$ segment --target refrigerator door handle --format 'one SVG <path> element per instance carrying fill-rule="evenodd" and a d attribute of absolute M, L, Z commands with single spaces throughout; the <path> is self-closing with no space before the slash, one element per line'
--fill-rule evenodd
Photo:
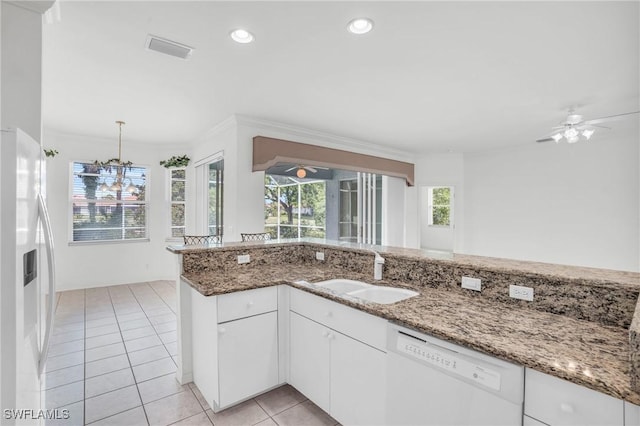
<path fill-rule="evenodd" d="M 54 254 L 53 237 L 51 227 L 51 223 L 45 201 L 41 194 L 38 194 L 39 213 L 43 226 L 45 243 L 47 252 L 48 274 L 49 285 L 48 287 L 49 293 L 48 302 L 47 322 L 43 344 L 38 367 L 39 376 L 43 373 L 44 368 L 47 359 L 49 347 L 49 342 L 53 327 L 55 303 L 55 271 Z"/>

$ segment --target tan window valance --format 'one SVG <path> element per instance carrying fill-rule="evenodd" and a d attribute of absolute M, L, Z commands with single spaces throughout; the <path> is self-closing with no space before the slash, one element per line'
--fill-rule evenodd
<path fill-rule="evenodd" d="M 408 186 L 414 186 L 414 164 L 405 162 L 342 150 L 260 136 L 254 136 L 253 141 L 253 162 L 252 171 L 263 171 L 279 163 L 290 163 L 324 167 L 370 173 L 402 178 L 406 180 Z"/>

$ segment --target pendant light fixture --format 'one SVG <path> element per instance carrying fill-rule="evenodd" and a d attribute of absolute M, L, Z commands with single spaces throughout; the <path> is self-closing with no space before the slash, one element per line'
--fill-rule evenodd
<path fill-rule="evenodd" d="M 115 169 L 116 175 L 111 185 L 107 185 L 106 178 L 100 186 L 98 190 L 105 192 L 118 192 L 123 190 L 126 171 L 127 168 L 131 168 L 132 162 L 128 161 L 122 161 L 122 125 L 127 124 L 123 121 L 119 120 L 115 122 L 119 126 L 118 149 L 118 157 L 110 159 L 104 162 L 96 161 L 93 163 L 100 167 L 105 171 L 110 174 L 113 169 Z M 133 183 L 131 178 L 129 178 L 129 185 L 126 186 L 125 191 L 133 194 L 137 189 Z"/>

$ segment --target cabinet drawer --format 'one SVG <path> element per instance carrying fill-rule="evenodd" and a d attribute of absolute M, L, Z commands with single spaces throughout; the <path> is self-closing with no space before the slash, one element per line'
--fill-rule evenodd
<path fill-rule="evenodd" d="M 524 414 L 552 426 L 557 425 L 606 425 L 611 426 L 624 424 L 623 415 L 623 401 L 564 380 L 526 368 L 525 381 L 525 405 Z"/>
<path fill-rule="evenodd" d="M 354 309 L 298 289 L 292 288 L 290 294 L 290 309 L 306 317 L 369 345 L 386 352 L 386 320 Z"/>
<path fill-rule="evenodd" d="M 218 317 L 218 323 L 221 323 L 250 316 L 277 310 L 277 287 L 267 287 L 265 288 L 255 289 L 227 294 L 222 295 L 217 297 Z"/>

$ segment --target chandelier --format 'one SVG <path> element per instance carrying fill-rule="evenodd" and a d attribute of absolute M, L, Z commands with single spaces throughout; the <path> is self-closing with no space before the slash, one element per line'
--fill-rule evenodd
<path fill-rule="evenodd" d="M 122 146 L 122 126 L 126 122 L 118 120 L 116 123 L 119 127 L 118 150 L 118 157 L 102 162 L 96 160 L 94 164 L 110 174 L 115 169 L 115 175 L 111 184 L 107 184 L 107 180 L 106 176 L 101 186 L 100 184 L 99 190 L 105 192 L 121 192 L 125 184 L 126 170 L 131 168 L 132 162 L 128 161 L 124 163 L 121 158 Z M 124 190 L 130 193 L 134 193 L 137 189 L 130 178 L 128 178 L 129 183 Z"/>

